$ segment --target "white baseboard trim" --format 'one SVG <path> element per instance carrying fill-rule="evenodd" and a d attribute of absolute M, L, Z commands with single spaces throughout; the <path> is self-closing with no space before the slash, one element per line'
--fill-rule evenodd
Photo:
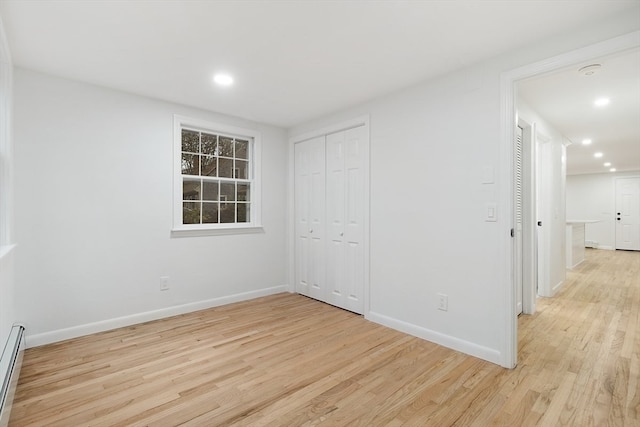
<path fill-rule="evenodd" d="M 101 321 L 75 326 L 68 328 L 62 329 L 26 336 L 26 347 L 30 348 L 105 331 L 133 325 L 146 322 L 205 309 L 237 302 L 239 302 L 288 291 L 288 287 L 284 285 L 252 291 L 174 306 Z"/>
<path fill-rule="evenodd" d="M 368 320 L 417 337 L 469 355 L 500 365 L 502 361 L 501 353 L 497 350 L 483 346 L 448 335 L 425 328 L 393 318 L 377 313 L 370 311 L 366 317 Z"/>
<path fill-rule="evenodd" d="M 606 250 L 615 250 L 612 246 L 606 245 L 599 245 L 598 244 L 597 249 Z"/>
<path fill-rule="evenodd" d="M 562 287 L 564 283 L 564 280 L 563 280 L 559 282 L 554 286 L 552 288 L 552 296 L 556 295 L 556 294 Z"/>

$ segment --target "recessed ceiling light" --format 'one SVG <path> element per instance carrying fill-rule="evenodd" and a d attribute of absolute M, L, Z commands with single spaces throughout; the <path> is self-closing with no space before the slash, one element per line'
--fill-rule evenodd
<path fill-rule="evenodd" d="M 582 145 L 590 145 L 592 142 L 592 140 L 590 139 L 583 139 L 582 141 Z"/>
<path fill-rule="evenodd" d="M 610 103 L 610 99 L 605 97 L 601 98 L 599 98 L 594 101 L 594 105 L 597 107 L 602 107 L 607 105 Z"/>
<path fill-rule="evenodd" d="M 601 152 L 596 152 L 595 154 L 594 152 L 594 156 L 595 158 L 599 158 L 603 157 L 603 153 Z"/>
<path fill-rule="evenodd" d="M 228 74 L 223 73 L 219 73 L 219 74 L 214 75 L 213 79 L 215 83 L 221 86 L 229 86 L 233 84 L 233 77 Z"/>
<path fill-rule="evenodd" d="M 605 162 L 604 165 L 605 167 L 609 167 L 611 166 L 611 162 Z"/>
<path fill-rule="evenodd" d="M 608 170 L 611 172 L 616 172 L 616 168 L 612 168 Z"/>

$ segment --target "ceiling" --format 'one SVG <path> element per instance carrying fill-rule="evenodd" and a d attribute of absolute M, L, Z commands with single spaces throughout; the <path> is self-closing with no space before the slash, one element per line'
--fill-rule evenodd
<path fill-rule="evenodd" d="M 518 93 L 527 104 L 535 110 L 567 138 L 572 142 L 567 149 L 567 174 L 608 173 L 611 167 L 619 171 L 640 170 L 640 48 L 604 58 L 599 58 L 565 69 L 518 83 Z M 592 64 L 600 64 L 601 68 L 592 75 L 584 75 L 577 70 Z M 601 97 L 610 98 L 610 104 L 604 107 L 594 107 L 594 100 Z M 586 146 L 582 144 L 582 139 L 591 139 L 592 143 Z M 593 156 L 596 152 L 604 153 L 600 159 Z M 612 165 L 604 167 L 605 162 Z"/>
<path fill-rule="evenodd" d="M 290 127 L 532 43 L 630 10 L 638 14 L 638 0 L 616 1 L 490 1 L 204 1 L 151 0 L 147 1 L 17 0 L 0 0 L 0 10 L 15 65 L 59 76 L 285 127 Z M 234 74 L 236 83 L 230 88 L 213 87 L 212 75 L 220 70 Z M 527 20 L 515 20 L 513 16 L 527 16 Z"/>
<path fill-rule="evenodd" d="M 147 1 L 81 0 L 0 0 L 0 11 L 15 66 L 287 128 L 366 101 L 562 33 L 624 13 L 640 14 L 639 0 L 577 1 L 480 0 L 456 1 L 204 1 L 151 0 Z M 520 83 L 520 91 L 526 101 L 574 143 L 588 136 L 595 142 L 588 148 L 577 143 L 568 147 L 568 173 L 603 172 L 602 162 L 609 161 L 620 171 L 639 168 L 639 62 L 637 53 L 604 59 L 602 72 L 588 78 L 577 75 L 575 68 Z M 224 88 L 212 84 L 212 75 L 220 70 L 233 74 L 235 85 Z M 588 102 L 603 92 L 613 98 L 609 109 L 595 112 Z M 592 157 L 596 148 L 606 154 L 600 161 Z"/>

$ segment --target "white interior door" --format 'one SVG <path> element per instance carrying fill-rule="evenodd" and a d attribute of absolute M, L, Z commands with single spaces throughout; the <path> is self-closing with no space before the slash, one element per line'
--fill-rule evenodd
<path fill-rule="evenodd" d="M 514 232 L 515 255 L 514 284 L 516 291 L 516 315 L 522 314 L 523 304 L 523 130 L 519 125 L 516 129 L 516 137 L 514 153 L 514 171 L 515 175 L 514 179 L 515 199 L 515 219 Z"/>
<path fill-rule="evenodd" d="M 623 250 L 640 250 L 640 177 L 616 178 L 616 218 L 615 222 L 616 226 L 616 235 L 615 248 Z"/>
<path fill-rule="evenodd" d="M 531 314 L 536 313 L 537 283 L 537 233 L 536 190 L 537 186 L 536 179 L 536 145 L 534 139 L 535 125 L 520 120 L 519 124 L 522 129 L 522 193 L 523 197 L 522 206 L 523 213 L 522 218 L 523 225 L 522 242 L 522 313 Z"/>
<path fill-rule="evenodd" d="M 548 167 L 551 148 L 550 139 L 537 131 L 535 134 L 536 148 L 536 186 L 537 232 L 537 262 L 538 266 L 537 283 L 537 295 L 545 297 L 549 297 L 553 296 L 550 282 L 549 225 L 551 222 L 551 218 L 549 214 L 550 208 L 550 193 L 551 181 L 550 172 Z"/>
<path fill-rule="evenodd" d="M 295 192 L 294 196 L 295 222 L 295 273 L 296 291 L 304 295 L 322 300 L 326 299 L 325 282 L 325 148 L 325 136 L 295 144 Z"/>
<path fill-rule="evenodd" d="M 326 281 L 329 292 L 327 302 L 342 308 L 359 313 L 363 313 L 364 305 L 365 267 L 364 240 L 364 206 L 365 184 L 363 164 L 366 152 L 365 130 L 363 126 L 328 135 L 326 139 L 327 213 L 327 274 Z"/>

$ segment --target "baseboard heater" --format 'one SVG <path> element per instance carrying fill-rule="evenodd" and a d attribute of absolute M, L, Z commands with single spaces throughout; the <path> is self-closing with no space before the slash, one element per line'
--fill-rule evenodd
<path fill-rule="evenodd" d="M 0 406 L 0 427 L 6 427 L 9 422 L 10 414 L 14 395 L 17 384 L 25 347 L 24 336 L 25 327 L 21 325 L 14 325 L 11 330 L 0 359 L 0 377 L 1 383 Z"/>

